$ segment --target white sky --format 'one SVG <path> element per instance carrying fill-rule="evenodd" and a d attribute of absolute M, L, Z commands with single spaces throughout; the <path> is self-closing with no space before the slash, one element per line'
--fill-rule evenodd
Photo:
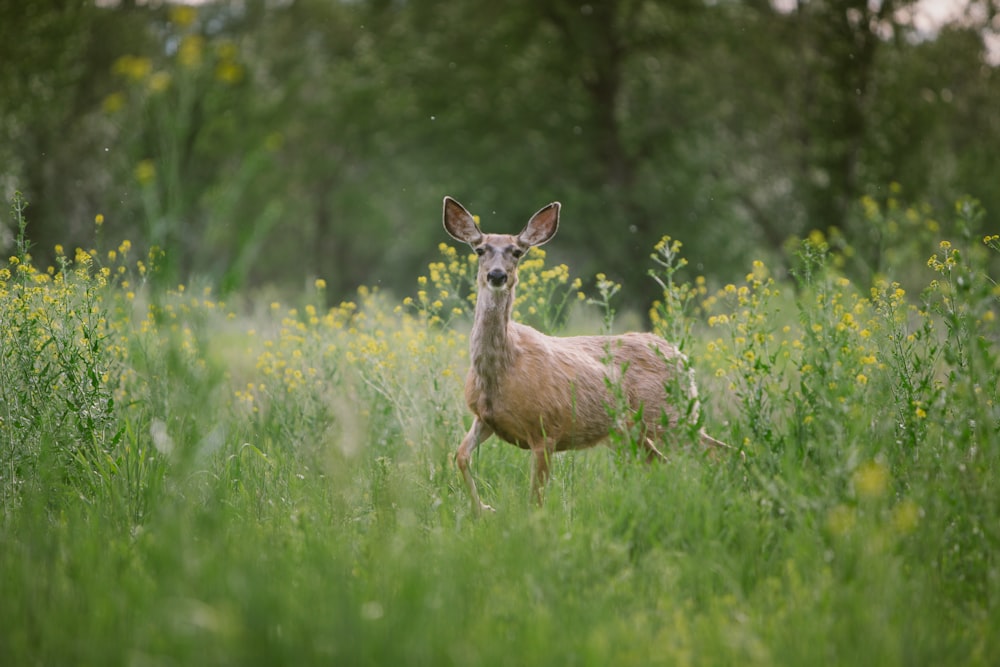
<path fill-rule="evenodd" d="M 938 26 L 962 15 L 967 5 L 966 0 L 921 0 L 915 4 L 913 24 L 921 31 L 932 31 Z M 771 4 L 780 11 L 792 11 L 800 0 L 771 0 Z M 879 0 L 870 0 L 869 6 L 876 6 L 880 4 Z M 200 2 L 204 0 L 184 0 L 190 2 Z"/>

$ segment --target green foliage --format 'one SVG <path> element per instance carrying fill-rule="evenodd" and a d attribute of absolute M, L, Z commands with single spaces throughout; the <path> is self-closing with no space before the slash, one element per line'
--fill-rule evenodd
<path fill-rule="evenodd" d="M 709 293 L 703 280 L 681 281 L 678 242 L 658 245 L 654 270 L 663 291 L 652 318 L 663 331 L 678 334 L 699 377 L 706 429 L 746 452 L 714 463 L 686 448 L 667 447 L 663 465 L 627 464 L 605 449 L 557 456 L 544 508 L 528 506 L 528 457 L 515 447 L 487 441 L 475 461 L 481 492 L 500 512 L 475 522 L 451 456 L 469 421 L 462 400 L 471 264 L 447 245 L 403 303 L 377 289 L 361 288 L 354 299 L 327 308 L 326 282 L 318 279 L 296 304 L 266 303 L 232 311 L 206 288 L 149 282 L 150 255 L 136 259 L 127 240 L 111 250 L 79 250 L 48 271 L 37 268 L 27 241 L 23 201 L 15 198 L 12 218 L 21 232 L 17 251 L 0 271 L 0 483 L 1 660 L 6 664 L 161 662 L 231 664 L 391 663 L 796 664 L 996 663 L 1000 657 L 998 593 L 1000 413 L 995 233 L 938 240 L 899 272 L 924 278 L 924 291 L 906 290 L 887 273 L 862 287 L 841 273 L 847 248 L 816 232 L 795 244 L 796 285 L 754 262 L 743 280 Z M 568 304 L 578 290 L 565 268 L 549 269 L 533 250 L 520 309 Z M 588 327 L 610 326 L 616 284 L 604 278 Z M 976 229 L 979 208 L 962 200 L 947 224 Z M 536 313 L 541 323 L 561 317 Z"/>

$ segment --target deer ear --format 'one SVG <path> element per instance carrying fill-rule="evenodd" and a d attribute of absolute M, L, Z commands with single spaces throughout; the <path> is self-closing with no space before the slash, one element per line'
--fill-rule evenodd
<path fill-rule="evenodd" d="M 474 246 L 480 242 L 483 236 L 478 227 L 472 215 L 458 202 L 451 197 L 445 196 L 443 206 L 443 223 L 446 230 L 456 240 L 462 241 Z"/>
<path fill-rule="evenodd" d="M 559 215 L 561 206 L 560 202 L 553 202 L 535 213 L 518 236 L 518 241 L 528 246 L 539 246 L 550 240 L 555 234 L 558 228 Z"/>

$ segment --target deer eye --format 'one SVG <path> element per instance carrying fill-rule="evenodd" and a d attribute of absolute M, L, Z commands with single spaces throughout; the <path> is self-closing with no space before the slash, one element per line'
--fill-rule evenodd
<path fill-rule="evenodd" d="M 485 248 L 481 247 L 477 247 L 473 250 L 478 256 L 482 256 L 485 252 Z"/>
<path fill-rule="evenodd" d="M 515 247 L 512 251 L 512 254 L 514 258 L 519 259 L 524 253 L 524 251 L 519 248 Z"/>

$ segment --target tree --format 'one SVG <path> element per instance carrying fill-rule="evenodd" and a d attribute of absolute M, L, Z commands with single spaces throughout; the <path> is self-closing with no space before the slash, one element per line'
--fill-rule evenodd
<path fill-rule="evenodd" d="M 142 46 L 144 31 L 132 12 L 111 13 L 100 10 L 91 3 L 67 3 L 60 0 L 43 0 L 28 3 L 0 2 L 0 173 L 5 199 L 17 188 L 31 204 L 32 236 L 41 259 L 51 254 L 54 243 L 79 243 L 92 228 L 99 195 L 107 184 L 105 167 L 107 140 L 113 133 L 97 112 L 100 100 L 109 87 L 110 64 L 116 56 L 111 44 Z M 97 39 L 115 34 L 119 39 Z"/>

